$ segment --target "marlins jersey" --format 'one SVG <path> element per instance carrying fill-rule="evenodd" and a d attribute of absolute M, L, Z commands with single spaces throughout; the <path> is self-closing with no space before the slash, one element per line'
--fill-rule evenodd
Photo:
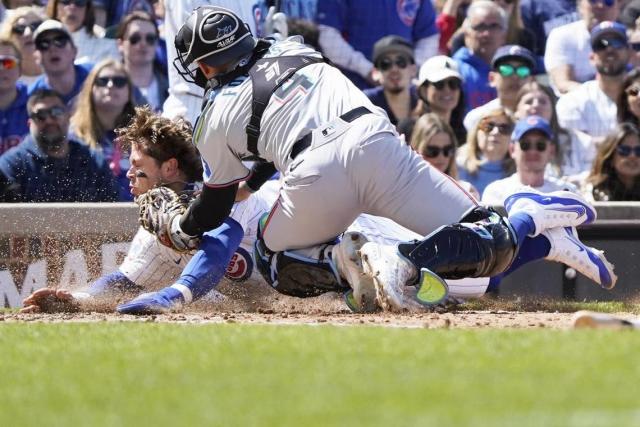
<path fill-rule="evenodd" d="M 336 68 L 325 63 L 319 63 L 306 66 L 298 71 L 272 94 L 261 120 L 261 131 L 257 147 L 261 157 L 273 163 L 279 171 L 284 172 L 291 161 L 290 152 L 295 142 L 303 136 L 357 107 L 364 106 L 377 115 L 386 118 L 385 112 L 374 106 L 365 95 Z M 246 179 L 250 171 L 241 160 L 252 155 L 247 146 L 246 127 L 251 116 L 252 96 L 252 80 L 246 76 L 241 76 L 229 84 L 212 90 L 195 127 L 194 142 L 202 156 L 204 169 L 204 181 L 209 186 L 224 186 Z M 301 43 L 301 37 L 292 37 L 279 42 L 274 42 L 263 57 L 265 59 L 283 56 L 302 56 L 319 57 L 319 53 Z M 275 60 L 262 63 L 267 80 L 281 76 L 286 70 L 279 69 L 279 63 Z M 380 120 L 380 131 L 392 132 L 385 120 Z"/>
<path fill-rule="evenodd" d="M 127 255 L 119 270 L 130 280 L 148 291 L 154 291 L 173 284 L 191 258 L 193 254 L 177 252 L 159 243 L 155 236 L 141 227 L 134 237 Z M 273 180 L 264 185 L 261 189 L 246 200 L 235 204 L 231 216 L 243 227 L 244 236 L 239 249 L 229 265 L 226 276 L 233 280 L 241 280 L 249 278 L 253 272 L 253 245 L 256 239 L 257 225 L 261 215 L 270 210 L 278 195 L 278 183 Z"/>

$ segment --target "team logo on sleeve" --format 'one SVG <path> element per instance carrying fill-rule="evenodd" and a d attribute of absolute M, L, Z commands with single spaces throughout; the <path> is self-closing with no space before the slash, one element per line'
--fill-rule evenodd
<path fill-rule="evenodd" d="M 251 276 L 253 269 L 253 261 L 249 252 L 242 247 L 238 247 L 231 259 L 228 265 L 225 273 L 225 277 L 233 281 L 245 281 Z"/>

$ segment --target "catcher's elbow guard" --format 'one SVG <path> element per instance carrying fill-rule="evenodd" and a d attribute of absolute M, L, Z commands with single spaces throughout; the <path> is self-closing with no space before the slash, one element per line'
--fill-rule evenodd
<path fill-rule="evenodd" d="M 444 226 L 435 231 L 423 240 L 399 244 L 399 252 L 418 268 L 427 268 L 445 279 L 460 279 L 470 277 L 491 277 L 503 272 L 510 266 L 517 252 L 517 243 L 515 235 L 507 219 L 492 210 L 482 207 L 475 207 L 464 215 L 460 223 Z"/>

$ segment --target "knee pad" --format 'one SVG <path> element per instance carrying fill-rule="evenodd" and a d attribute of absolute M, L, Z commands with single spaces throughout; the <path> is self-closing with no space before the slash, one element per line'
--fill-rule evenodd
<path fill-rule="evenodd" d="M 517 248 L 515 235 L 507 220 L 494 211 L 483 207 L 474 207 L 463 216 L 460 223 L 444 226 L 435 231 L 423 240 L 399 244 L 399 252 L 418 268 L 427 268 L 445 279 L 460 279 L 468 277 L 491 277 L 502 272 L 508 268 L 517 253 Z"/>
<path fill-rule="evenodd" d="M 327 251 L 323 250 L 319 259 L 307 258 L 288 251 L 280 252 L 272 252 L 265 244 L 261 234 L 262 229 L 258 226 L 258 235 L 254 247 L 254 253 L 257 267 L 264 279 L 278 292 L 286 295 L 303 298 L 317 296 L 327 292 L 344 292 L 350 287 L 344 286 Z"/>

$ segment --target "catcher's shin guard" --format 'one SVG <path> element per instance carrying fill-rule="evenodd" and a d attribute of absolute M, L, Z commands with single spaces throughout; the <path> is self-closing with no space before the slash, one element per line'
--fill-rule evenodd
<path fill-rule="evenodd" d="M 398 251 L 418 268 L 426 268 L 445 279 L 460 279 L 470 277 L 491 277 L 502 272 L 508 268 L 517 253 L 517 243 L 515 234 L 506 219 L 494 211 L 483 207 L 474 207 L 463 216 L 460 223 L 444 226 L 435 231 L 422 240 L 399 244 Z"/>
<path fill-rule="evenodd" d="M 300 298 L 317 296 L 327 292 L 344 292 L 349 288 L 347 284 L 343 285 L 327 250 L 332 245 L 327 245 L 321 250 L 318 259 L 305 257 L 290 251 L 274 252 L 267 247 L 262 237 L 263 218 L 259 223 L 257 237 L 254 248 L 256 266 L 265 280 L 279 293 Z"/>

